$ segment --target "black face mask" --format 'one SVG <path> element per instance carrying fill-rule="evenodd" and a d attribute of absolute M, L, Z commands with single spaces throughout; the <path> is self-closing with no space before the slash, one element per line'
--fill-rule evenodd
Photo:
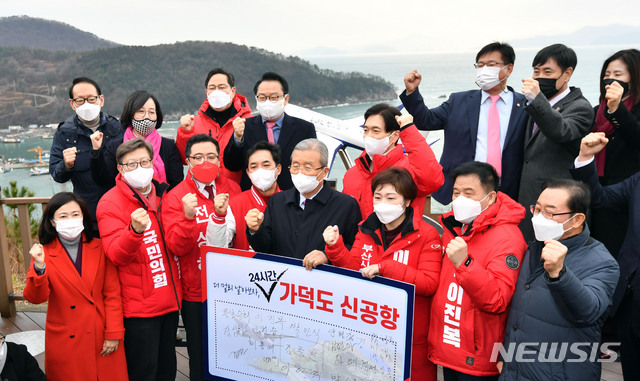
<path fill-rule="evenodd" d="M 539 83 L 540 90 L 547 99 L 549 99 L 556 95 L 560 91 L 556 87 L 557 80 L 561 77 L 555 79 L 551 78 L 535 78 Z"/>
<path fill-rule="evenodd" d="M 617 79 L 609 78 L 608 79 L 604 79 L 602 82 L 604 87 L 610 85 L 614 82 L 618 82 L 623 88 L 623 93 L 622 98 L 624 98 L 628 95 L 630 87 L 628 82 L 625 82 Z"/>

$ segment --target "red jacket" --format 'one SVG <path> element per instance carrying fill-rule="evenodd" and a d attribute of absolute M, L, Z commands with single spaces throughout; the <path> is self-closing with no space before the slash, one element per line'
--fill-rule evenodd
<path fill-rule="evenodd" d="M 246 222 L 244 218 L 249 210 L 256 208 L 262 212 L 264 212 L 271 196 L 264 196 L 253 186 L 248 190 L 243 192 L 230 201 L 230 208 L 235 217 L 236 231 L 235 239 L 232 247 L 237 249 L 248 250 L 252 250 L 246 236 Z M 274 194 L 281 191 L 278 187 Z"/>
<path fill-rule="evenodd" d="M 510 303 L 515 287 L 522 259 L 527 246 L 518 227 L 525 214 L 525 209 L 502 192 L 498 192 L 496 202 L 490 206 L 472 222 L 469 233 L 462 235 L 468 246 L 468 255 L 470 259 L 456 269 L 445 253 L 440 278 L 440 283 L 433 300 L 429 333 L 429 358 L 435 363 L 469 375 L 480 376 L 498 375 L 496 363 L 489 360 L 495 343 L 502 343 Z M 460 235 L 461 224 L 454 219 L 453 211 L 441 216 L 441 222 L 445 230 L 442 239 L 443 250 L 453 238 Z"/>
<path fill-rule="evenodd" d="M 213 214 L 217 217 L 225 217 L 216 215 L 213 201 L 203 195 L 197 188 L 196 184 L 191 175 L 187 174 L 186 178 L 173 189 L 165 197 L 162 213 L 162 218 L 165 225 L 165 240 L 169 252 L 179 258 L 182 282 L 183 298 L 188 301 L 199 302 L 203 301 L 201 282 L 201 267 L 200 246 L 205 245 L 207 225 L 210 220 L 210 215 Z M 232 201 L 241 191 L 239 185 L 220 175 L 215 182 L 216 193 L 228 193 Z M 194 219 L 188 219 L 184 214 L 182 199 L 188 193 L 196 194 L 198 202 Z"/>
<path fill-rule="evenodd" d="M 360 207 L 362 216 L 370 216 L 373 212 L 373 198 L 371 190 L 372 179 L 381 171 L 393 166 L 406 168 L 411 174 L 418 188 L 418 194 L 412 205 L 415 211 L 414 218 L 417 222 L 423 214 L 427 196 L 440 188 L 444 183 L 444 177 L 441 166 L 424 138 L 413 124 L 400 129 L 400 138 L 402 142 L 385 155 L 374 155 L 372 160 L 365 151 L 356 159 L 355 165 L 346 172 L 343 179 L 343 193 L 350 195 L 356 199 Z M 403 145 L 407 152 L 403 153 Z"/>
<path fill-rule="evenodd" d="M 205 113 L 209 107 L 209 101 L 205 99 L 195 117 L 193 128 L 187 132 L 180 127 L 177 132 L 176 143 L 183 162 L 185 159 L 185 146 L 189 138 L 197 134 L 205 134 L 209 135 L 218 141 L 220 148 L 220 169 L 222 175 L 239 183 L 242 175 L 241 171 L 230 171 L 225 168 L 223 159 L 225 148 L 231 138 L 234 130 L 232 122 L 237 118 L 247 118 L 252 116 L 250 107 L 245 96 L 236 93 L 233 102 L 233 107 L 237 110 L 237 114 L 229 119 L 222 127 L 208 116 Z"/>
<path fill-rule="evenodd" d="M 107 192 L 101 199 L 98 205 L 97 214 L 101 237 L 107 257 L 116 265 L 122 290 L 123 311 L 125 317 L 153 317 L 162 315 L 179 309 L 182 293 L 178 266 L 175 257 L 168 254 L 164 241 L 164 233 L 160 216 L 162 194 L 169 185 L 155 183 L 148 199 L 128 185 L 122 178 L 121 173 L 116 176 L 116 186 Z M 131 213 L 138 208 L 145 208 L 149 214 L 151 225 L 142 235 L 134 232 L 131 227 Z"/>
<path fill-rule="evenodd" d="M 325 251 L 329 259 L 334 265 L 355 270 L 359 270 L 370 265 L 378 264 L 380 275 L 415 285 L 415 300 L 413 342 L 412 379 L 419 380 L 435 379 L 436 375 L 435 368 L 427 359 L 427 335 L 429 323 L 431 299 L 438 286 L 439 275 L 442 259 L 439 233 L 431 226 L 420 219 L 417 230 L 414 226 L 413 211 L 411 211 L 401 233 L 394 240 L 386 250 L 382 246 L 381 224 L 375 214 L 370 215 L 360 226 L 351 250 L 346 249 L 341 236 L 336 244 L 329 246 L 325 246 Z"/>
<path fill-rule="evenodd" d="M 24 296 L 28 301 L 37 304 L 49 301 L 46 319 L 45 338 L 45 367 L 47 380 L 128 380 L 126 362 L 123 343 L 124 332 L 121 291 L 116 268 L 105 256 L 100 239 L 82 243 L 82 276 L 77 271 L 59 240 L 54 241 L 44 246 L 45 262 L 46 267 L 42 276 L 37 274 L 32 260 L 28 272 Z M 104 340 L 120 340 L 118 349 L 108 356 L 100 356 Z"/>

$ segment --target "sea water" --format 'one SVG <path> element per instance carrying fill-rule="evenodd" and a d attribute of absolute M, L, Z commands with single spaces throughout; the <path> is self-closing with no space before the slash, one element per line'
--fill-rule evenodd
<path fill-rule="evenodd" d="M 453 53 L 410 54 L 389 54 L 350 56 L 333 56 L 311 57 L 305 58 L 322 68 L 347 72 L 355 71 L 377 75 L 391 82 L 396 88 L 398 95 L 404 88 L 403 78 L 405 74 L 416 69 L 422 74 L 421 92 L 427 106 L 434 107 L 445 101 L 452 92 L 476 89 L 474 64 L 476 52 L 468 51 Z M 594 105 L 599 101 L 599 76 L 602 64 L 607 57 L 619 50 L 629 48 L 628 46 L 610 46 L 608 47 L 574 47 L 578 56 L 578 63 L 569 85 L 581 88 L 584 96 Z M 29 169 L 16 169 L 10 172 L 0 174 L 0 187 L 9 187 L 9 181 L 16 180 L 19 186 L 26 186 L 38 196 L 50 196 L 60 191 L 73 189 L 70 184 L 58 184 L 49 176 L 30 176 Z M 0 154 L 7 158 L 22 157 L 30 160 L 38 157 L 35 153 L 27 150 L 40 146 L 46 149 L 50 148 L 52 140 L 40 138 L 28 138 L 22 143 L 0 143 Z M 532 73 L 531 64 L 537 50 L 516 50 L 516 59 L 513 72 L 507 84 L 517 91 L 521 90 L 521 79 L 530 77 Z M 361 103 L 317 108 L 316 111 L 339 119 L 347 119 L 362 116 L 365 110 L 376 102 Z M 329 177 L 338 180 L 338 189 L 342 188 L 341 182 L 345 169 L 340 159 L 336 160 Z M 179 122 L 166 121 L 159 131 L 163 136 L 175 138 Z M 442 153 L 442 139 L 432 146 L 437 157 Z M 429 136 L 430 141 L 443 137 L 441 132 L 432 132 Z M 353 159 L 360 153 L 355 150 L 348 150 Z M 400 105 L 399 99 L 389 100 L 389 104 Z M 291 94 L 291 102 L 295 104 L 295 94 Z M 195 109 L 200 105 L 193 105 Z"/>

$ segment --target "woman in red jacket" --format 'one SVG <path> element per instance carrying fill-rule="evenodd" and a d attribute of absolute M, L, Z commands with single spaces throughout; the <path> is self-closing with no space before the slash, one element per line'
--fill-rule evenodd
<path fill-rule="evenodd" d="M 124 336 L 123 316 L 119 282 L 116 268 L 104 254 L 100 240 L 82 232 L 92 232 L 92 222 L 85 203 L 74 193 L 64 192 L 53 196 L 44 212 L 38 233 L 40 244 L 35 244 L 30 251 L 32 262 L 28 272 L 24 296 L 28 301 L 38 304 L 49 300 L 45 333 L 45 371 L 48 380 L 128 380 L 124 349 L 121 344 Z"/>
<path fill-rule="evenodd" d="M 360 226 L 351 251 L 346 248 L 339 233 L 337 226 L 330 226 L 323 232 L 326 245 L 325 250 L 328 258 L 334 265 L 361 271 L 364 277 L 371 278 L 378 275 L 414 284 L 416 287 L 413 340 L 411 366 L 411 378 L 417 380 L 436 380 L 436 367 L 427 359 L 427 333 L 429 324 L 431 297 L 437 289 L 442 258 L 442 253 L 439 235 L 435 229 L 421 219 L 415 227 L 416 222 L 413 218 L 413 209 L 410 205 L 417 195 L 417 188 L 409 171 L 403 168 L 392 167 L 374 176 L 371 187 L 374 211 Z"/>

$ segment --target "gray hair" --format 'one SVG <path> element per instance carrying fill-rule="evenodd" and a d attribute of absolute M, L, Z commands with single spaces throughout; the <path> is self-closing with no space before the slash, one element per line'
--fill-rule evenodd
<path fill-rule="evenodd" d="M 316 151 L 320 153 L 320 164 L 324 167 L 328 167 L 328 149 L 326 145 L 321 141 L 317 139 L 313 138 L 309 138 L 301 141 L 294 147 L 294 153 L 296 150 L 305 151 Z"/>

